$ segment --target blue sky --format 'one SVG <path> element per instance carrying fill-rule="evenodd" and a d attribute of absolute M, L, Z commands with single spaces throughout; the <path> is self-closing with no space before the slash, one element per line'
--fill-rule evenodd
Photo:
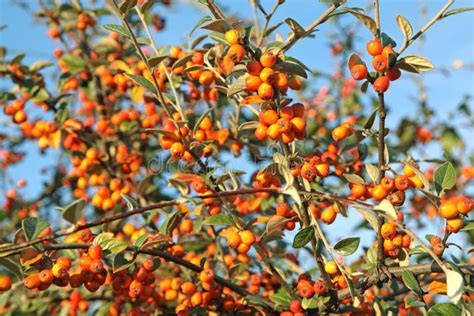
<path fill-rule="evenodd" d="M 470 65 L 474 64 L 474 20 L 472 11 L 459 15 L 450 17 L 436 24 L 429 30 L 421 51 L 416 43 L 406 50 L 405 54 L 419 54 L 425 56 L 437 67 L 451 67 L 452 63 L 458 60 Z M 35 23 L 30 14 L 15 4 L 13 0 L 0 0 L 0 23 L 8 25 L 8 28 L 0 32 L 0 42 L 7 47 L 11 55 L 21 52 L 27 52 L 26 62 L 32 62 L 39 60 L 53 60 L 52 50 L 59 46 L 46 36 L 46 26 Z M 456 70 L 447 77 L 435 71 L 423 75 L 427 86 L 430 103 L 438 113 L 437 120 L 441 122 L 447 118 L 446 113 L 456 107 L 464 94 L 474 91 L 474 72 L 466 70 Z M 425 1 L 427 8 L 426 15 L 420 16 L 421 1 L 408 0 L 381 1 L 381 18 L 383 31 L 390 35 L 397 41 L 401 42 L 403 36 L 396 23 L 396 14 L 402 15 L 410 21 L 416 31 L 422 26 L 444 5 L 445 1 L 433 0 Z M 154 35 L 158 46 L 179 44 L 189 40 L 187 33 L 199 19 L 208 13 L 183 2 L 195 2 L 191 0 L 176 3 L 170 9 L 157 5 L 153 9 L 167 18 L 167 29 Z M 325 36 L 330 32 L 332 25 L 328 23 L 321 26 L 315 38 L 306 38 L 291 49 L 289 55 L 300 60 L 311 68 L 326 71 L 333 71 L 335 64 L 329 53 L 330 40 Z M 402 79 L 393 84 L 386 97 L 387 103 L 392 110 L 389 115 L 396 120 L 388 119 L 388 127 L 394 127 L 397 119 L 405 115 L 413 116 L 416 107 L 412 100 L 418 94 L 410 75 L 404 75 Z M 274 23 L 290 16 L 303 26 L 307 26 L 325 10 L 327 4 L 314 0 L 287 0 L 273 18 Z M 33 193 L 35 187 L 48 177 L 38 175 L 38 170 L 42 167 L 53 163 L 54 154 L 39 155 L 37 148 L 27 148 L 33 154 L 20 166 L 12 169 L 16 177 L 27 177 L 30 184 L 27 191 Z M 249 3 L 243 0 L 231 1 L 220 0 L 216 3 L 223 4 L 240 16 L 251 17 L 253 13 Z M 358 28 L 361 46 L 357 48 L 360 52 L 371 37 L 368 29 Z M 474 1 L 458 0 L 452 8 L 474 6 Z M 345 234 L 344 226 L 346 222 L 340 220 L 339 229 L 335 229 L 336 238 Z M 348 0 L 346 6 L 352 7 L 370 3 L 364 1 Z M 262 0 L 263 6 L 269 9 L 273 4 L 274 0 Z M 288 27 L 284 26 L 279 29 L 284 37 L 289 31 Z M 471 129 L 464 132 L 464 136 L 468 138 L 474 136 Z M 345 16 L 342 21 L 354 20 L 352 16 Z M 35 7 L 36 1 L 29 2 Z M 119 23 L 110 19 L 109 23 Z M 198 30 L 194 36 L 200 35 Z"/>

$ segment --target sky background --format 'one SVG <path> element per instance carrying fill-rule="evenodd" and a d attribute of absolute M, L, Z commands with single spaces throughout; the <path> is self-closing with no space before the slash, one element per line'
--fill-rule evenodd
<path fill-rule="evenodd" d="M 428 90 L 429 103 L 436 111 L 438 122 L 447 121 L 447 113 L 455 109 L 465 94 L 474 92 L 474 75 L 472 68 L 474 61 L 474 20 L 472 11 L 459 15 L 450 17 L 436 24 L 429 30 L 422 47 L 414 43 L 404 54 L 418 54 L 426 57 L 438 68 L 446 67 L 451 68 L 454 62 L 471 65 L 471 70 L 462 69 L 454 71 L 447 77 L 438 71 L 434 71 L 423 74 Z M 21 52 L 27 52 L 26 62 L 31 63 L 38 60 L 53 60 L 52 51 L 60 45 L 46 36 L 46 26 L 35 23 L 31 13 L 21 8 L 12 0 L 0 0 L 0 24 L 7 24 L 7 28 L 0 32 L 0 41 L 3 46 L 7 46 L 10 57 Z M 154 34 L 157 45 L 178 45 L 189 40 L 188 33 L 198 20 L 208 14 L 204 8 L 188 4 L 194 1 L 178 1 L 169 8 L 158 5 L 154 5 L 154 11 L 167 18 L 167 29 Z M 415 31 L 424 25 L 447 1 L 427 0 L 426 15 L 420 16 L 420 9 L 424 1 L 414 0 L 398 0 L 396 1 L 381 1 L 380 8 L 383 31 L 393 37 L 397 42 L 401 42 L 403 36 L 396 23 L 396 14 L 402 15 L 410 21 Z M 329 47 L 332 42 L 326 36 L 331 30 L 332 24 L 328 23 L 319 27 L 316 37 L 303 39 L 289 51 L 288 55 L 297 58 L 311 68 L 329 72 L 334 70 L 335 62 L 331 57 Z M 406 115 L 413 116 L 417 107 L 413 100 L 417 95 L 418 91 L 414 86 L 411 75 L 404 73 L 401 79 L 392 85 L 386 96 L 387 106 L 391 109 L 388 128 L 395 127 L 398 119 Z M 36 187 L 49 177 L 38 172 L 43 167 L 53 162 L 54 154 L 50 149 L 46 155 L 40 155 L 37 147 L 24 148 L 30 153 L 24 163 L 11 169 L 14 179 L 27 178 L 30 185 L 24 190 L 34 195 Z M 276 13 L 272 21 L 276 22 L 290 16 L 304 27 L 308 25 L 324 11 L 328 5 L 315 0 L 287 0 Z M 215 1 L 240 16 L 249 17 L 254 16 L 251 7 L 246 0 L 224 1 Z M 347 235 L 347 225 L 354 225 L 354 218 L 350 220 L 338 219 L 330 234 L 332 242 Z M 360 44 L 359 51 L 371 37 L 369 31 L 362 26 L 359 30 Z M 474 6 L 474 1 L 458 0 L 451 8 L 468 7 Z M 365 5 L 370 2 L 350 0 L 345 5 L 349 7 Z M 474 137 L 472 128 L 463 131 L 463 136 L 467 139 Z M 262 5 L 269 10 L 274 2 L 263 0 Z M 288 27 L 284 26 L 279 29 L 284 38 L 289 31 Z M 36 8 L 36 1 L 25 0 L 32 8 Z M 429 153 L 440 156 L 440 152 L 435 147 Z M 343 16 L 343 22 L 354 20 L 352 16 Z M 119 24 L 118 20 L 111 18 L 106 22 Z M 442 227 L 441 221 L 429 227 Z M 194 39 L 202 32 L 198 31 L 193 35 Z M 1 123 L 6 120 L 0 114 Z M 364 244 L 373 242 L 370 238 Z M 54 68 L 49 68 L 50 75 Z M 353 234 L 360 235 L 360 231 Z M 1 129 L 6 128 L 0 124 Z"/>

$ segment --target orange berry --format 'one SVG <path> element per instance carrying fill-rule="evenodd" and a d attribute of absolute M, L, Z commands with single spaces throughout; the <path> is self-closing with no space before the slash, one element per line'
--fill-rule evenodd
<path fill-rule="evenodd" d="M 379 184 L 374 187 L 372 192 L 372 196 L 376 201 L 380 201 L 386 198 L 388 194 L 388 193 L 383 187 L 383 186 Z"/>
<path fill-rule="evenodd" d="M 230 30 L 225 33 L 225 37 L 227 41 L 230 45 L 238 44 L 239 40 L 239 33 L 237 30 L 231 29 L 233 30 Z"/>
<path fill-rule="evenodd" d="M 260 124 L 255 131 L 255 136 L 260 140 L 264 140 L 267 136 L 267 126 L 262 124 Z"/>
<path fill-rule="evenodd" d="M 10 290 L 12 285 L 12 280 L 10 276 L 5 275 L 1 275 L 0 278 L 0 292 L 2 292 Z"/>
<path fill-rule="evenodd" d="M 261 71 L 259 76 L 263 83 L 264 82 L 271 84 L 275 81 L 276 76 L 274 70 L 270 68 L 263 68 L 263 70 Z"/>
<path fill-rule="evenodd" d="M 248 73 L 252 76 L 259 76 L 260 73 L 263 68 L 259 61 L 249 61 L 246 66 Z"/>
<path fill-rule="evenodd" d="M 450 201 L 443 201 L 439 207 L 438 211 L 440 216 L 448 220 L 453 219 L 457 217 L 459 213 L 456 206 L 457 205 Z"/>
<path fill-rule="evenodd" d="M 205 116 L 201 122 L 200 121 L 199 128 L 205 131 L 211 130 L 212 126 L 212 121 L 209 116 Z"/>
<path fill-rule="evenodd" d="M 309 298 L 313 296 L 314 294 L 314 289 L 311 283 L 307 280 L 303 280 L 305 279 L 298 281 L 297 290 L 299 295 L 304 298 Z"/>
<path fill-rule="evenodd" d="M 464 215 L 466 215 L 471 211 L 472 207 L 472 200 L 469 198 L 465 196 L 461 196 L 456 205 L 458 212 Z"/>
<path fill-rule="evenodd" d="M 337 214 L 333 208 L 327 208 L 321 213 L 321 217 L 320 218 L 322 222 L 329 225 L 333 223 L 335 221 Z"/>
<path fill-rule="evenodd" d="M 414 171 L 414 167 L 410 166 L 409 164 L 405 164 L 403 169 L 404 175 L 406 175 L 408 177 L 412 177 L 416 176 L 416 172 Z"/>
<path fill-rule="evenodd" d="M 356 80 L 362 80 L 366 78 L 368 73 L 367 68 L 364 64 L 359 64 L 355 65 L 350 68 L 351 76 Z"/>
<path fill-rule="evenodd" d="M 446 228 L 449 232 L 456 233 L 461 229 L 463 225 L 463 221 L 462 218 L 458 217 L 455 218 L 446 220 L 448 221 L 446 223 Z"/>
<path fill-rule="evenodd" d="M 91 259 L 100 259 L 102 255 L 102 247 L 99 245 L 93 245 L 89 247 L 88 251 L 88 255 L 89 255 Z"/>
<path fill-rule="evenodd" d="M 256 239 L 254 234 L 252 231 L 248 230 L 243 230 L 245 231 L 240 232 L 240 234 L 242 242 L 243 243 L 250 246 L 254 243 Z"/>
<path fill-rule="evenodd" d="M 300 117 L 294 117 L 291 121 L 292 129 L 296 132 L 302 133 L 305 132 L 306 124 L 306 122 L 304 118 Z"/>
<path fill-rule="evenodd" d="M 191 282 L 183 282 L 180 287 L 181 291 L 182 294 L 186 295 L 190 295 L 194 294 L 195 290 L 196 290 L 196 286 Z"/>
<path fill-rule="evenodd" d="M 380 183 L 384 189 L 385 190 L 388 192 L 392 191 L 394 187 L 394 180 L 389 177 L 384 177 L 381 181 Z"/>
<path fill-rule="evenodd" d="M 385 56 L 381 55 L 378 55 L 374 57 L 372 61 L 372 65 L 375 70 L 379 72 L 382 72 L 386 70 L 387 68 L 387 59 Z"/>
<path fill-rule="evenodd" d="M 256 91 L 258 91 L 259 88 L 262 83 L 262 81 L 259 76 L 252 76 L 252 75 L 246 78 L 246 89 L 251 92 Z"/>
<path fill-rule="evenodd" d="M 280 117 L 285 119 L 290 120 L 294 117 L 294 112 L 292 107 L 287 106 L 287 107 L 282 108 L 280 111 Z"/>
<path fill-rule="evenodd" d="M 359 198 L 365 195 L 366 193 L 366 189 L 365 185 L 361 184 L 353 184 L 351 190 L 352 195 L 356 198 Z"/>
<path fill-rule="evenodd" d="M 275 79 L 273 83 L 276 88 L 283 92 L 286 92 L 288 88 L 289 82 L 288 76 L 284 73 L 277 73 Z"/>
<path fill-rule="evenodd" d="M 394 223 L 391 222 L 387 222 L 383 224 L 381 228 L 381 234 L 384 239 L 391 239 L 395 236 L 396 232 L 396 227 Z"/>
<path fill-rule="evenodd" d="M 271 67 L 276 63 L 277 57 L 276 55 L 269 51 L 266 51 L 260 58 L 260 62 L 263 67 Z"/>
<path fill-rule="evenodd" d="M 49 269 L 43 269 L 39 274 L 40 281 L 43 283 L 51 283 L 53 280 L 54 276 L 51 270 Z"/>
<path fill-rule="evenodd" d="M 213 270 L 211 269 L 205 269 L 200 273 L 199 278 L 201 281 L 202 282 L 211 282 L 213 281 L 215 276 Z"/>
<path fill-rule="evenodd" d="M 245 254 L 250 250 L 250 246 L 244 243 L 241 243 L 237 248 L 237 252 L 241 254 Z"/>
<path fill-rule="evenodd" d="M 326 272 L 327 273 L 331 275 L 337 274 L 339 271 L 336 262 L 332 261 L 330 261 L 325 264 L 324 268 Z"/>
<path fill-rule="evenodd" d="M 269 126 L 267 130 L 267 134 L 271 139 L 275 140 L 279 138 L 281 134 L 279 128 L 280 127 L 276 124 L 273 124 Z"/>
<path fill-rule="evenodd" d="M 302 88 L 302 84 L 301 80 L 295 77 L 291 77 L 289 81 L 289 87 L 293 90 L 300 90 Z"/>
<path fill-rule="evenodd" d="M 296 103 L 292 105 L 293 113 L 295 117 L 303 117 L 305 113 L 305 109 L 303 104 L 301 103 Z"/>
<path fill-rule="evenodd" d="M 169 54 L 170 58 L 177 59 L 178 59 L 180 54 L 182 50 L 181 48 L 177 46 L 174 46 L 170 48 L 170 52 Z"/>
<path fill-rule="evenodd" d="M 24 286 L 28 289 L 33 289 L 37 288 L 41 285 L 41 281 L 39 275 L 40 274 L 31 274 L 23 280 L 23 282 Z"/>
<path fill-rule="evenodd" d="M 401 72 L 399 68 L 395 66 L 387 70 L 387 77 L 388 77 L 390 81 L 394 81 L 400 78 L 401 76 Z"/>
<path fill-rule="evenodd" d="M 213 72 L 209 70 L 205 70 L 207 71 L 203 71 L 199 77 L 199 83 L 205 86 L 209 86 L 214 82 L 215 76 Z"/>
<path fill-rule="evenodd" d="M 172 157 L 176 159 L 180 159 L 183 157 L 185 150 L 184 146 L 182 143 L 176 142 L 171 146 L 170 151 L 170 153 Z"/>
<path fill-rule="evenodd" d="M 265 82 L 261 84 L 258 89 L 258 96 L 263 99 L 269 99 L 273 98 L 274 94 L 274 90 L 272 86 L 268 83 Z"/>
<path fill-rule="evenodd" d="M 246 52 L 244 47 L 238 44 L 235 44 L 230 47 L 227 54 L 228 58 L 234 62 L 235 63 L 240 62 L 245 56 L 245 54 Z"/>
<path fill-rule="evenodd" d="M 241 244 L 242 240 L 240 234 L 236 232 L 230 234 L 226 237 L 228 246 L 231 247 L 236 248 Z"/>
<path fill-rule="evenodd" d="M 383 76 L 376 79 L 373 85 L 374 90 L 378 93 L 380 94 L 385 92 L 388 90 L 389 86 L 389 81 L 388 77 L 384 76 Z"/>
<path fill-rule="evenodd" d="M 381 43 L 379 39 L 375 39 L 373 40 L 368 42 L 366 47 L 368 52 L 371 56 L 376 56 L 382 53 L 383 48 Z"/>
<path fill-rule="evenodd" d="M 350 129 L 345 126 L 337 126 L 332 132 L 332 138 L 336 141 L 338 142 L 343 140 L 347 137 L 350 136 Z"/>
<path fill-rule="evenodd" d="M 395 186 L 398 190 L 403 191 L 407 190 L 410 184 L 409 180 L 407 176 L 401 175 L 402 176 L 397 176 L 397 178 L 395 178 Z"/>
<path fill-rule="evenodd" d="M 14 115 L 13 121 L 18 124 L 20 124 L 26 121 L 27 119 L 26 113 L 22 110 L 18 110 Z"/>

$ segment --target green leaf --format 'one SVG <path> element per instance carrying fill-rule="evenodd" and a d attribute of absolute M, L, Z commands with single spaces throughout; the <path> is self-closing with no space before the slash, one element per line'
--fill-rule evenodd
<path fill-rule="evenodd" d="M 297 22 L 294 19 L 290 18 L 286 18 L 285 21 L 289 26 L 293 32 L 295 38 L 298 38 L 304 35 L 305 33 L 305 31 L 303 27 Z"/>
<path fill-rule="evenodd" d="M 200 27 L 203 29 L 205 29 L 213 31 L 220 33 L 224 33 L 232 29 L 232 27 L 226 20 L 222 19 L 217 19 L 219 20 L 214 20 L 211 22 L 203 26 Z"/>
<path fill-rule="evenodd" d="M 155 1 L 156 0 L 146 0 L 142 5 L 140 9 L 142 13 L 145 13 L 154 5 Z"/>
<path fill-rule="evenodd" d="M 121 194 L 122 197 L 125 201 L 130 212 L 131 211 L 135 209 L 139 207 L 138 203 L 135 199 L 130 196 L 126 194 Z"/>
<path fill-rule="evenodd" d="M 128 77 L 141 86 L 142 86 L 151 92 L 155 94 L 157 93 L 157 92 L 154 85 L 147 79 L 145 77 L 128 74 L 125 75 Z"/>
<path fill-rule="evenodd" d="M 384 199 L 377 205 L 373 207 L 373 210 L 377 210 L 382 212 L 384 213 L 394 220 L 397 220 L 397 214 L 395 209 L 391 202 L 387 199 Z"/>
<path fill-rule="evenodd" d="M 72 54 L 67 54 L 63 56 L 62 55 L 61 59 L 68 67 L 69 68 L 69 72 L 73 74 L 77 73 L 81 71 L 85 68 L 85 61 L 81 58 Z"/>
<path fill-rule="evenodd" d="M 456 170 L 450 162 L 445 162 L 436 169 L 434 173 L 434 182 L 435 188 L 438 193 L 438 196 L 442 194 L 444 190 L 448 190 L 452 188 L 456 183 Z"/>
<path fill-rule="evenodd" d="M 205 16 L 199 20 L 195 25 L 192 30 L 191 29 L 190 35 L 198 28 L 205 23 L 212 20 L 213 19 L 209 16 Z"/>
<path fill-rule="evenodd" d="M 334 245 L 334 249 L 336 253 L 342 256 L 348 256 L 352 254 L 357 250 L 360 243 L 360 238 L 358 237 L 352 237 L 341 240 Z"/>
<path fill-rule="evenodd" d="M 130 38 L 130 35 L 127 29 L 124 27 L 120 25 L 110 24 L 104 24 L 102 27 L 106 30 L 111 32 L 115 32 L 120 34 L 128 38 Z"/>
<path fill-rule="evenodd" d="M 399 60 L 396 65 L 401 69 L 410 72 L 420 74 L 420 73 L 428 71 L 434 68 L 433 64 L 427 59 L 423 57 L 416 55 L 407 55 Z"/>
<path fill-rule="evenodd" d="M 224 34 L 216 32 L 213 32 L 208 35 L 208 36 L 213 39 L 224 44 L 229 45 L 229 44 L 226 39 Z"/>
<path fill-rule="evenodd" d="M 428 311 L 428 316 L 447 316 L 445 315 L 454 316 L 460 316 L 461 314 L 461 309 L 457 306 L 451 303 L 440 303 L 432 306 Z"/>
<path fill-rule="evenodd" d="M 291 74 L 297 75 L 304 78 L 307 78 L 307 75 L 305 70 L 304 67 L 297 63 L 287 61 L 279 62 L 278 65 L 280 66 L 287 72 Z"/>
<path fill-rule="evenodd" d="M 100 234 L 94 239 L 93 244 L 96 244 L 101 246 L 104 253 L 104 256 L 108 256 L 115 255 L 122 252 L 127 249 L 128 245 L 126 242 L 121 239 L 117 238 L 114 237 L 113 233 L 105 232 Z"/>
<path fill-rule="evenodd" d="M 167 235 L 171 234 L 175 228 L 179 225 L 181 221 L 185 216 L 186 215 L 184 212 L 178 211 L 172 215 L 168 219 L 163 225 L 164 225 L 164 234 Z"/>
<path fill-rule="evenodd" d="M 340 10 L 343 10 L 350 13 L 369 29 L 374 36 L 377 36 L 377 29 L 375 21 L 370 17 L 356 10 L 349 8 L 345 7 Z"/>
<path fill-rule="evenodd" d="M 397 23 L 399 27 L 404 35 L 405 39 L 405 44 L 410 39 L 413 33 L 413 28 L 408 20 L 404 17 L 400 15 L 398 15 L 396 19 L 397 19 Z"/>
<path fill-rule="evenodd" d="M 424 304 L 424 303 L 419 300 L 416 297 L 408 295 L 404 297 L 405 308 L 422 307 L 426 306 Z"/>
<path fill-rule="evenodd" d="M 4 258 L 0 257 L 0 266 L 2 266 L 12 273 L 21 281 L 23 278 L 23 272 L 20 265 L 15 261 L 11 259 L 7 258 Z"/>
<path fill-rule="evenodd" d="M 172 69 L 173 70 L 179 67 L 184 66 L 185 66 L 187 62 L 191 60 L 192 56 L 192 54 L 189 54 L 184 56 L 179 59 L 173 64 Z"/>
<path fill-rule="evenodd" d="M 244 75 L 242 76 L 241 76 L 231 85 L 227 91 L 227 96 L 230 97 L 238 93 L 246 90 L 246 80 L 248 76 Z"/>
<path fill-rule="evenodd" d="M 474 9 L 474 8 L 470 7 L 471 8 L 459 8 L 450 10 L 445 13 L 442 17 L 443 18 L 447 17 L 451 15 L 457 14 L 469 11 L 473 11 Z"/>
<path fill-rule="evenodd" d="M 466 225 L 460 230 L 464 231 L 467 231 L 474 230 L 474 223 L 470 223 Z"/>
<path fill-rule="evenodd" d="M 318 306 L 318 301 L 312 297 L 310 298 L 303 298 L 303 300 L 301 302 L 301 306 L 304 310 L 313 309 L 317 308 Z"/>
<path fill-rule="evenodd" d="M 80 217 L 81 217 L 83 208 L 86 204 L 86 201 L 82 199 L 78 199 L 63 208 L 62 209 L 62 213 L 61 215 L 63 219 L 72 224 L 76 224 Z"/>
<path fill-rule="evenodd" d="M 347 174 L 343 174 L 343 176 L 349 183 L 358 184 L 366 184 L 364 179 L 358 175 L 356 174 L 349 174 L 345 173 Z"/>
<path fill-rule="evenodd" d="M 25 234 L 26 239 L 29 240 L 35 239 L 38 235 L 48 227 L 51 225 L 46 221 L 42 219 L 38 218 L 27 218 L 22 221 L 22 227 Z"/>
<path fill-rule="evenodd" d="M 114 257 L 112 266 L 113 268 L 113 272 L 115 273 L 126 269 L 131 266 L 134 262 L 135 260 L 133 256 L 126 256 L 129 255 L 125 252 L 121 252 Z"/>
<path fill-rule="evenodd" d="M 120 4 L 119 9 L 123 14 L 127 14 L 129 10 L 130 10 L 135 6 L 137 5 L 137 0 L 125 0 Z"/>
<path fill-rule="evenodd" d="M 381 38 L 382 46 L 384 47 L 389 45 L 393 48 L 397 46 L 396 42 L 387 34 L 383 32 L 381 34 Z M 391 65 L 393 64 L 389 62 L 389 65 Z M 393 57 L 396 58 L 396 56 Z"/>
<path fill-rule="evenodd" d="M 290 295 L 285 289 L 284 287 L 280 287 L 278 291 L 270 297 L 270 300 L 279 305 L 284 306 L 290 306 L 292 299 Z"/>
<path fill-rule="evenodd" d="M 290 196 L 295 202 L 299 207 L 302 207 L 302 203 L 301 198 L 295 186 L 289 186 L 289 187 L 285 189 L 282 193 Z"/>
<path fill-rule="evenodd" d="M 150 67 L 154 67 L 161 63 L 164 60 L 168 58 L 168 56 L 156 56 L 149 59 L 148 58 L 148 63 Z"/>
<path fill-rule="evenodd" d="M 134 244 L 135 247 L 140 248 L 146 241 L 149 237 L 150 235 L 147 233 L 142 234 L 140 237 L 138 237 Z"/>
<path fill-rule="evenodd" d="M 314 233 L 314 227 L 312 226 L 307 226 L 299 231 L 295 236 L 293 242 L 293 248 L 301 248 L 303 247 L 313 239 Z"/>
<path fill-rule="evenodd" d="M 420 286 L 414 274 L 409 270 L 404 270 L 402 273 L 402 278 L 403 282 L 407 288 L 411 290 L 420 295 L 424 294 L 423 293 L 423 291 Z"/>
<path fill-rule="evenodd" d="M 371 129 L 375 121 L 376 116 L 378 112 L 378 106 L 371 114 L 367 120 L 364 124 L 364 129 Z"/>
<path fill-rule="evenodd" d="M 30 66 L 30 70 L 31 72 L 35 72 L 45 68 L 49 67 L 53 65 L 53 62 L 47 61 L 37 61 Z"/>
<path fill-rule="evenodd" d="M 204 225 L 208 225 L 219 226 L 217 225 L 224 226 L 234 226 L 236 225 L 234 221 L 230 216 L 223 214 L 218 214 L 206 218 L 203 222 L 202 224 Z"/>

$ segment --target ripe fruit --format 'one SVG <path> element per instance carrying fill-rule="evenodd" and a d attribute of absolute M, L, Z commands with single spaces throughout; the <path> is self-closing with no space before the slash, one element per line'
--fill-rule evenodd
<path fill-rule="evenodd" d="M 273 98 L 274 94 L 274 90 L 272 86 L 268 83 L 265 82 L 261 84 L 258 89 L 258 96 L 262 98 L 263 99 L 269 99 Z"/>
<path fill-rule="evenodd" d="M 41 285 L 41 281 L 39 277 L 39 274 L 32 274 L 25 278 L 23 281 L 24 286 L 28 289 L 34 289 L 40 286 Z"/>
<path fill-rule="evenodd" d="M 268 51 L 267 50 L 260 58 L 260 62 L 263 67 L 271 67 L 275 64 L 277 57 L 272 53 Z"/>
<path fill-rule="evenodd" d="M 407 176 L 401 175 L 402 176 L 397 176 L 397 178 L 395 178 L 395 187 L 399 190 L 403 191 L 407 190 L 410 184 L 409 180 Z"/>
<path fill-rule="evenodd" d="M 250 246 L 254 243 L 256 239 L 254 234 L 252 231 L 248 230 L 245 230 L 240 233 L 240 234 L 242 242 L 243 243 Z"/>
<path fill-rule="evenodd" d="M 325 293 L 326 292 L 326 288 L 324 284 L 321 280 L 317 280 L 313 285 L 314 292 L 319 295 L 321 295 Z"/>
<path fill-rule="evenodd" d="M 464 215 L 466 215 L 471 211 L 472 207 L 472 200 L 469 198 L 465 196 L 461 196 L 459 200 L 456 205 L 458 212 Z"/>
<path fill-rule="evenodd" d="M 214 275 L 215 277 L 213 270 L 209 269 L 205 269 L 200 273 L 199 277 L 202 283 L 203 282 L 212 282 L 214 279 Z"/>
<path fill-rule="evenodd" d="M 331 275 L 338 273 L 338 268 L 336 262 L 332 261 L 330 261 L 325 264 L 324 268 L 326 272 L 327 273 Z"/>
<path fill-rule="evenodd" d="M 352 66 L 350 70 L 352 78 L 356 80 L 362 80 L 366 78 L 368 73 L 367 68 L 364 64 L 359 64 Z"/>
<path fill-rule="evenodd" d="M 10 290 L 12 285 L 12 281 L 11 277 L 6 275 L 2 275 L 1 277 L 0 275 L 0 292 L 2 292 Z"/>
<path fill-rule="evenodd" d="M 388 77 L 384 76 L 383 76 L 376 79 L 373 85 L 374 90 L 378 93 L 380 94 L 385 92 L 388 90 L 389 86 L 389 81 Z"/>
<path fill-rule="evenodd" d="M 276 76 L 274 70 L 270 68 L 264 68 L 261 72 L 259 76 L 262 81 L 262 82 L 266 82 L 270 84 L 272 84 L 275 80 Z"/>
<path fill-rule="evenodd" d="M 383 49 L 382 45 L 379 39 L 375 39 L 373 40 L 368 42 L 366 47 L 368 52 L 371 56 L 376 56 L 381 54 Z"/>
<path fill-rule="evenodd" d="M 255 136 L 260 140 L 264 140 L 267 136 L 267 126 L 260 124 L 255 131 Z"/>
<path fill-rule="evenodd" d="M 381 231 L 382 237 L 385 239 L 391 239 L 395 236 L 396 232 L 396 227 L 393 223 L 389 222 L 382 224 Z"/>
<path fill-rule="evenodd" d="M 379 184 L 374 187 L 372 192 L 372 196 L 376 201 L 380 201 L 386 198 L 388 194 L 388 193 L 383 187 L 383 186 Z"/>
<path fill-rule="evenodd" d="M 298 282 L 297 289 L 299 295 L 304 298 L 309 298 L 313 296 L 314 295 L 314 291 L 313 287 L 309 281 L 304 279 L 303 279 Z"/>
<path fill-rule="evenodd" d="M 351 132 L 350 129 L 345 126 L 337 126 L 332 132 L 332 138 L 336 141 L 338 142 L 343 140 L 347 137 L 350 136 Z"/>
<path fill-rule="evenodd" d="M 185 152 L 185 149 L 183 144 L 178 142 L 176 142 L 171 146 L 170 151 L 170 153 L 173 158 L 177 159 L 181 159 L 183 156 Z"/>
<path fill-rule="evenodd" d="M 456 233 L 461 229 L 463 225 L 463 221 L 462 218 L 458 217 L 455 218 L 447 220 L 446 224 L 446 228 L 449 232 Z"/>
<path fill-rule="evenodd" d="M 182 293 L 186 295 L 190 295 L 194 294 L 195 290 L 196 290 L 196 286 L 191 282 L 183 282 L 180 287 Z"/>
<path fill-rule="evenodd" d="M 383 177 L 385 178 L 381 179 L 381 182 L 380 182 L 383 188 L 388 192 L 390 192 L 394 187 L 394 181 L 389 177 Z"/>
<path fill-rule="evenodd" d="M 225 33 L 225 37 L 227 41 L 230 45 L 238 44 L 239 40 L 239 34 L 237 30 L 231 29 L 233 30 L 230 30 Z"/>
<path fill-rule="evenodd" d="M 361 184 L 359 184 L 355 183 L 354 185 L 353 183 L 351 190 L 352 194 L 355 198 L 359 198 L 365 195 L 366 193 L 366 189 L 365 185 Z"/>
<path fill-rule="evenodd" d="M 232 233 L 227 236 L 227 243 L 229 247 L 237 248 L 241 243 L 242 241 L 240 234 L 236 232 Z"/>
<path fill-rule="evenodd" d="M 254 91 L 258 91 L 258 89 L 262 83 L 262 81 L 259 76 L 254 76 L 250 75 L 252 76 L 247 77 L 246 82 L 246 89 L 251 92 Z"/>
<path fill-rule="evenodd" d="M 333 209 L 334 208 L 326 208 L 321 214 L 321 218 L 320 216 L 321 221 L 328 225 L 333 223 L 335 221 L 337 214 Z"/>
<path fill-rule="evenodd" d="M 387 68 L 387 59 L 382 55 L 378 55 L 374 57 L 372 61 L 372 65 L 375 70 L 379 72 L 382 72 L 386 70 Z"/>
<path fill-rule="evenodd" d="M 395 66 L 388 69 L 387 73 L 387 77 L 388 77 L 390 81 L 394 81 L 400 78 L 401 76 L 401 72 L 399 68 Z"/>
<path fill-rule="evenodd" d="M 43 269 L 39 274 L 40 281 L 43 283 L 50 283 L 52 282 L 54 277 L 52 271 L 49 269 Z"/>
<path fill-rule="evenodd" d="M 274 110 L 272 109 L 268 109 L 266 110 L 260 114 L 259 118 L 260 122 L 264 123 L 266 125 L 271 125 L 277 122 L 279 118 L 278 113 Z"/>
<path fill-rule="evenodd" d="M 88 255 L 89 255 L 91 259 L 100 259 L 102 255 L 102 247 L 99 245 L 93 245 L 89 247 L 88 251 Z"/>
<path fill-rule="evenodd" d="M 450 201 L 445 201 L 441 203 L 441 204 L 438 211 L 440 216 L 448 220 L 453 219 L 457 217 L 459 213 L 457 209 L 456 204 Z"/>

